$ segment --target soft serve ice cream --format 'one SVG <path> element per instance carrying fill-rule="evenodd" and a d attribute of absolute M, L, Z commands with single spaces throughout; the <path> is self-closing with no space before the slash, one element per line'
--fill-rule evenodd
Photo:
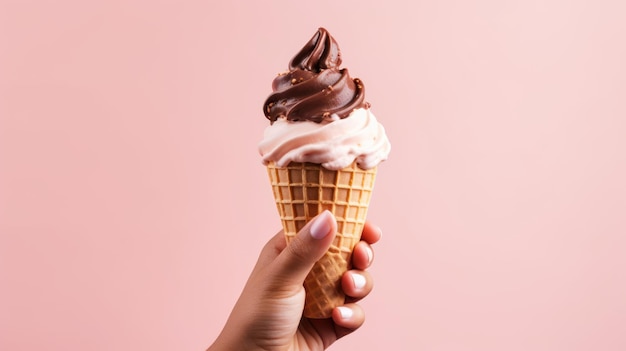
<path fill-rule="evenodd" d="M 286 166 L 291 162 L 307 162 L 319 164 L 328 169 L 337 170 L 348 166 L 354 162 L 362 169 L 369 169 L 375 167 L 389 156 L 390 145 L 383 127 L 376 119 L 364 97 L 364 86 L 362 80 L 351 78 L 346 68 L 340 69 L 341 55 L 336 41 L 324 28 L 320 28 L 313 37 L 290 62 L 289 71 L 278 75 L 272 83 L 273 93 L 265 100 L 264 113 L 271 123 L 265 130 L 263 139 L 259 145 L 259 150 L 265 164 L 274 161 L 278 167 Z"/>
<path fill-rule="evenodd" d="M 267 168 L 277 208 L 280 215 L 286 240 L 290 242 L 309 221 L 324 210 L 330 210 L 337 220 L 337 232 L 332 245 L 322 258 L 316 263 L 304 282 L 306 294 L 303 316 L 311 318 L 329 318 L 334 308 L 344 303 L 345 297 L 340 283 L 341 277 L 350 267 L 352 250 L 359 241 L 366 218 L 378 164 L 388 157 L 390 145 L 383 127 L 377 121 L 364 98 L 364 86 L 362 81 L 350 77 L 346 68 L 340 69 L 341 55 L 336 42 L 325 29 L 321 28 L 290 62 L 289 71 L 278 75 L 273 82 L 273 92 L 264 103 L 264 113 L 270 122 L 258 147 Z"/>

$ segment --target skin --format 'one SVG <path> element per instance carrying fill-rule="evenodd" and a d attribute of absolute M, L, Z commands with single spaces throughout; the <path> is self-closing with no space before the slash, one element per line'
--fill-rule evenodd
<path fill-rule="evenodd" d="M 321 257 L 331 244 L 336 232 L 336 223 L 334 217 L 328 212 L 324 212 L 307 224 L 287 247 L 282 231 L 274 236 L 264 247 L 252 272 L 220 335 L 207 351 L 238 350 L 292 351 L 312 351 L 325 350 L 335 341 L 353 332 L 363 324 L 365 319 L 364 312 L 357 302 L 368 295 L 373 287 L 373 279 L 366 270 L 372 263 L 373 253 L 371 246 L 381 238 L 381 232 L 379 228 L 368 222 L 364 226 L 361 240 L 354 248 L 352 258 L 353 269 L 345 273 L 342 278 L 342 287 L 347 297 L 345 304 L 333 310 L 332 318 L 324 319 L 310 319 L 302 317 L 305 295 L 303 281 L 315 262 Z M 365 278 L 365 284 L 361 288 L 355 285 L 354 275 L 360 275 Z M 318 233 L 316 239 L 311 233 Z"/>

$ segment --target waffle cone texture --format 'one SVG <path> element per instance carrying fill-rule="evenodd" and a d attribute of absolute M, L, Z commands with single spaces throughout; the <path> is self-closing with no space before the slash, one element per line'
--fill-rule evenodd
<path fill-rule="evenodd" d="M 342 170 L 328 170 L 318 164 L 291 162 L 287 167 L 278 167 L 271 161 L 267 166 L 267 170 L 273 190 L 277 208 L 280 215 L 287 243 L 313 218 L 325 210 L 329 210 L 335 216 L 337 223 L 337 234 L 330 248 L 311 270 L 304 283 L 306 294 L 304 316 L 310 318 L 329 318 L 334 307 L 344 304 L 345 296 L 341 287 L 341 276 L 351 268 L 352 249 L 360 240 L 368 209 L 376 174 L 376 168 L 365 170 L 361 169 L 354 163 Z"/>

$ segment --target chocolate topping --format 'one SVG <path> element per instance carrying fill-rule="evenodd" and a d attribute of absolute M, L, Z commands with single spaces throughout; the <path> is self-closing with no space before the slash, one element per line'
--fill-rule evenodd
<path fill-rule="evenodd" d="M 346 118 L 355 108 L 370 107 L 364 100 L 364 85 L 358 78 L 353 79 L 349 75 L 347 69 L 338 69 L 341 62 L 341 53 L 335 40 L 324 28 L 320 28 L 312 38 L 294 57 L 289 64 L 289 72 L 284 73 L 275 78 L 272 85 L 273 92 L 266 100 L 264 106 L 264 114 L 272 123 L 282 117 L 292 121 L 310 120 L 318 123 L 335 114 L 340 118 Z"/>

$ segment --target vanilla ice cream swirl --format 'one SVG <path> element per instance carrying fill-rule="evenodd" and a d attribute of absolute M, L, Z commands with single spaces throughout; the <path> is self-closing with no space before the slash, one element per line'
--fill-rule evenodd
<path fill-rule="evenodd" d="M 277 166 L 282 167 L 286 166 L 291 162 L 308 162 L 320 164 L 327 169 L 336 170 L 344 168 L 356 161 L 357 165 L 363 169 L 370 169 L 377 166 L 380 162 L 387 159 L 391 147 L 383 126 L 376 119 L 373 113 L 369 109 L 361 108 L 355 110 L 346 118 L 327 121 L 319 123 L 308 121 L 293 122 L 286 119 L 279 119 L 265 129 L 263 139 L 259 145 L 259 150 L 264 163 L 275 162 Z"/>

